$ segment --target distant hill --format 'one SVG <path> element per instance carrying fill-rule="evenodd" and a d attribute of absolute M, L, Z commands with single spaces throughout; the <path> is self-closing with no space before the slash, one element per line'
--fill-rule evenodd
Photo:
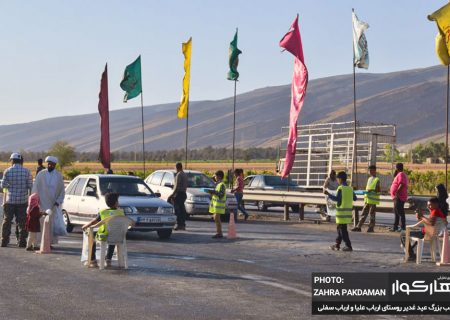
<path fill-rule="evenodd" d="M 358 120 L 376 123 L 397 124 L 397 141 L 401 144 L 408 144 L 418 140 L 439 139 L 445 129 L 446 68 L 439 66 L 384 74 L 357 74 Z M 65 140 L 76 147 L 77 151 L 97 151 L 99 142 L 99 117 L 97 113 L 84 115 L 53 118 L 28 123 L 0 126 L 0 150 L 22 150 L 39 151 L 46 150 L 54 141 Z M 254 147 L 277 146 L 280 135 L 281 127 L 288 124 L 290 101 L 290 85 L 263 88 L 238 95 L 237 99 L 236 130 L 236 147 Z M 300 124 L 308 124 L 316 122 L 337 122 L 353 120 L 353 75 L 340 75 L 310 81 L 305 102 L 300 117 Z M 199 148 L 211 145 L 225 147 L 232 145 L 233 97 L 221 100 L 191 102 L 189 121 L 189 148 Z M 159 105 L 144 107 L 146 146 L 147 150 L 165 150 L 185 147 L 185 122 L 176 118 L 177 103 Z M 141 127 L 140 108 L 130 108 L 110 112 L 111 144 L 113 150 L 133 151 L 141 148 Z"/>

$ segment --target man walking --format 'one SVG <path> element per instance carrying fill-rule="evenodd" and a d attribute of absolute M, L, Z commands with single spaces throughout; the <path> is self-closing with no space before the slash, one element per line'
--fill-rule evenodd
<path fill-rule="evenodd" d="M 187 197 L 186 192 L 188 184 L 187 177 L 183 170 L 182 164 L 179 161 L 176 165 L 176 169 L 175 184 L 173 189 L 173 193 L 169 196 L 168 201 L 173 203 L 175 211 L 177 218 L 177 224 L 173 230 L 185 230 L 186 226 L 185 222 L 187 213 L 186 215 L 185 202 Z"/>
<path fill-rule="evenodd" d="M 395 219 L 393 227 L 390 231 L 393 232 L 400 232 L 401 230 L 405 230 L 406 226 L 405 216 L 404 205 L 407 199 L 407 192 L 408 180 L 406 175 L 403 171 L 403 163 L 396 163 L 396 170 L 394 174 L 394 179 L 391 186 L 390 191 L 390 195 L 394 202 L 394 207 Z M 399 222 L 401 223 L 401 227 L 399 229 Z"/>
<path fill-rule="evenodd" d="M 65 192 L 63 176 L 55 169 L 58 162 L 57 158 L 53 156 L 48 156 L 45 160 L 47 163 L 47 169 L 41 170 L 37 176 L 36 175 L 35 182 L 33 188 L 33 193 L 38 193 L 40 200 L 40 208 L 42 212 L 50 209 L 54 213 L 50 216 L 48 216 L 44 219 L 49 219 L 50 227 L 54 218 L 57 213 L 55 209 L 61 206 L 64 200 Z M 56 238 L 54 242 L 56 244 Z"/>
<path fill-rule="evenodd" d="M 364 197 L 364 206 L 362 212 L 362 216 L 358 224 L 350 231 L 356 232 L 360 232 L 362 227 L 369 214 L 369 224 L 367 232 L 374 232 L 375 223 L 376 207 L 379 203 L 381 189 L 380 186 L 380 181 L 377 176 L 375 164 L 368 167 L 370 176 L 367 182 L 366 187 L 367 192 Z"/>
<path fill-rule="evenodd" d="M 7 189 L 6 198 L 4 202 L 4 214 L 2 228 L 2 232 L 1 247 L 6 247 L 9 243 L 11 231 L 11 224 L 14 217 L 17 225 L 17 237 L 19 247 L 26 247 L 26 242 L 28 233 L 25 229 L 26 213 L 28 199 L 32 186 L 32 176 L 29 170 L 22 167 L 23 157 L 18 153 L 12 153 L 10 157 L 12 166 L 5 170 L 1 188 Z"/>

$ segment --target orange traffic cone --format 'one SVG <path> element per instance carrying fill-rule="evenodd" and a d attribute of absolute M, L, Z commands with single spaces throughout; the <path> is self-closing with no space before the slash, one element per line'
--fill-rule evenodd
<path fill-rule="evenodd" d="M 449 240 L 448 231 L 449 230 L 445 229 L 443 240 L 443 243 L 441 255 L 441 261 L 436 263 L 436 265 L 441 266 L 450 266 L 450 251 Z"/>
<path fill-rule="evenodd" d="M 234 213 L 231 212 L 230 215 L 229 223 L 228 228 L 228 233 L 227 237 L 228 239 L 232 239 L 236 238 L 237 234 L 236 233 L 236 227 L 234 217 Z"/>
<path fill-rule="evenodd" d="M 51 229 L 50 221 L 50 217 L 51 211 L 47 210 L 46 214 L 48 214 L 45 218 L 43 224 L 42 233 L 42 237 L 41 241 L 40 250 L 38 253 L 51 253 L 51 246 L 50 248 L 51 242 L 51 232 L 50 227 Z"/>

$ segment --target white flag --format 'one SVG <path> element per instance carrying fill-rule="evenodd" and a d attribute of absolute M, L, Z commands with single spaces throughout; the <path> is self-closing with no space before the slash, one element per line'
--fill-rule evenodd
<path fill-rule="evenodd" d="M 352 12 L 353 30 L 353 38 L 354 60 L 354 65 L 360 68 L 368 69 L 369 65 L 369 57 L 367 41 L 365 36 L 364 31 L 370 27 L 366 22 L 360 21 L 354 12 Z"/>

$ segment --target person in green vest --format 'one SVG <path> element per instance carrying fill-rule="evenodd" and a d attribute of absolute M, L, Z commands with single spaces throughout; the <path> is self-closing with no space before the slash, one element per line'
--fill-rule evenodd
<path fill-rule="evenodd" d="M 339 184 L 336 196 L 332 195 L 325 189 L 324 194 L 328 195 L 331 200 L 337 202 L 336 209 L 336 214 L 337 234 L 336 243 L 330 246 L 330 249 L 335 250 L 340 250 L 340 246 L 342 241 L 346 244 L 342 251 L 353 251 L 347 228 L 347 224 L 349 224 L 352 222 L 352 218 L 353 202 L 357 199 L 352 187 L 347 185 L 347 174 L 342 171 L 337 174 L 337 179 Z"/>
<path fill-rule="evenodd" d="M 369 214 L 369 224 L 367 232 L 374 232 L 375 223 L 376 207 L 379 203 L 380 199 L 380 194 L 381 190 L 380 185 L 380 181 L 377 175 L 376 168 L 375 164 L 368 167 L 370 176 L 368 179 L 366 186 L 366 190 L 367 192 L 364 197 L 364 206 L 362 211 L 362 215 L 360 220 L 356 227 L 350 230 L 356 232 L 361 232 L 361 228 Z"/>
<path fill-rule="evenodd" d="M 82 226 L 83 231 L 95 224 L 111 216 L 125 216 L 123 209 L 119 208 L 119 194 L 114 192 L 105 194 L 105 201 L 108 208 L 100 210 L 96 218 L 86 224 Z M 99 241 L 107 241 L 108 232 L 107 225 L 105 224 L 100 226 L 94 237 Z M 106 267 L 111 267 L 111 262 L 115 247 L 115 245 L 109 245 L 106 256 Z M 96 259 L 96 241 L 94 241 L 92 252 L 90 268 L 94 268 L 98 266 Z"/>
<path fill-rule="evenodd" d="M 222 228 L 221 223 L 221 215 L 225 214 L 226 208 L 226 187 L 224 183 L 223 184 L 224 173 L 221 169 L 215 173 L 213 178 L 216 183 L 215 190 L 207 190 L 211 195 L 211 199 L 209 207 L 209 212 L 214 215 L 214 218 L 216 226 L 216 234 L 211 238 L 218 239 L 223 238 Z"/>

